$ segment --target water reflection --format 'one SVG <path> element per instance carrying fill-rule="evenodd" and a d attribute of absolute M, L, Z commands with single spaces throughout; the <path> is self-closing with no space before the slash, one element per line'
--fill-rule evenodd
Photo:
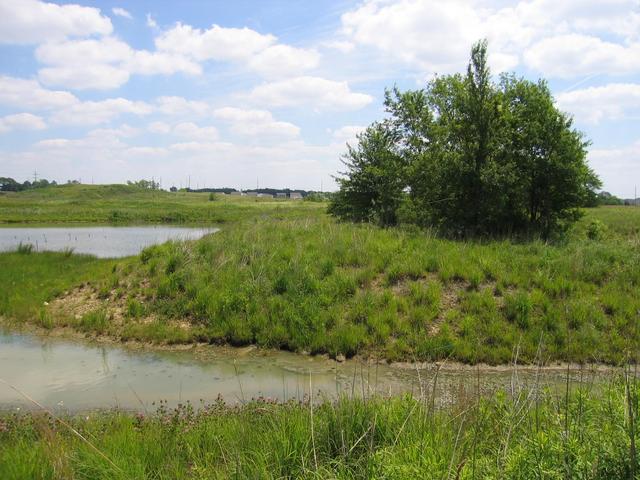
<path fill-rule="evenodd" d="M 31 244 L 36 251 L 63 251 L 72 249 L 74 253 L 80 253 L 89 254 L 104 258 L 124 257 L 138 254 L 143 248 L 155 244 L 163 243 L 169 240 L 195 240 L 205 235 L 219 230 L 215 228 L 200 228 L 169 226 L 101 227 L 91 227 L 20 227 L 0 228 L 0 251 L 11 251 L 17 249 L 19 244 Z"/>
<path fill-rule="evenodd" d="M 487 394 L 501 389 L 508 392 L 513 388 L 514 372 L 507 369 L 480 373 L 473 369 L 440 370 L 434 388 L 435 365 L 422 370 L 398 368 L 383 364 L 372 365 L 355 362 L 338 363 L 324 358 L 303 356 L 285 352 L 271 352 L 223 349 L 206 346 L 184 351 L 161 352 L 129 349 L 119 345 L 97 345 L 52 338 L 41 338 L 0 332 L 0 377 L 48 407 L 61 405 L 70 410 L 118 407 L 130 409 L 153 409 L 153 404 L 163 399 L 171 406 L 187 400 L 197 405 L 200 401 L 213 402 L 220 394 L 227 402 L 244 401 L 261 396 L 282 400 L 303 399 L 312 389 L 316 398 L 331 398 L 337 395 L 366 396 L 376 393 L 386 395 L 408 393 L 416 396 L 436 389 L 438 403 L 447 403 L 466 395 Z M 562 393 L 566 380 L 566 370 L 547 371 L 539 378 L 534 370 L 518 371 L 517 385 L 529 388 L 555 388 Z M 19 394 L 0 383 L 0 408 L 30 407 Z M 582 380 L 597 383 L 608 377 L 608 373 L 572 370 L 569 375 L 572 382 Z"/>

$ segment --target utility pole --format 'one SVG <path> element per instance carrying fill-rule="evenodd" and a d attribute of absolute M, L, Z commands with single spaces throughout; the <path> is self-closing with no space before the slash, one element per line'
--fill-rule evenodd
<path fill-rule="evenodd" d="M 36 170 L 34 168 L 33 178 L 34 176 L 34 184 L 37 181 L 38 175 Z"/>

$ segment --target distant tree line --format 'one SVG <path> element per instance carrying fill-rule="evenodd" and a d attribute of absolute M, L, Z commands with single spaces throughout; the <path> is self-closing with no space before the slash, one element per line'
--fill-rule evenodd
<path fill-rule="evenodd" d="M 337 179 L 340 187 L 330 205 L 330 212 L 340 218 L 356 221 L 373 221 L 386 226 L 401 222 L 434 227 L 446 234 L 456 236 L 472 236 L 517 233 L 535 233 L 546 237 L 579 217 L 579 207 L 598 201 L 595 193 L 602 183 L 586 163 L 588 141 L 572 125 L 572 119 L 557 109 L 545 80 L 533 82 L 508 74 L 501 75 L 497 83 L 492 79 L 487 63 L 487 42 L 483 41 L 473 45 L 467 73 L 435 77 L 424 89 L 402 92 L 396 88 L 385 92 L 386 119 L 372 124 L 358 136 L 357 146 L 349 146 L 343 160 L 347 170 Z"/>
<path fill-rule="evenodd" d="M 57 181 L 49 181 L 45 179 L 36 180 L 32 182 L 28 181 L 25 181 L 21 183 L 9 177 L 0 177 L 0 191 L 5 191 L 16 192 L 33 189 L 40 188 L 49 187 L 47 186 L 57 185 Z"/>

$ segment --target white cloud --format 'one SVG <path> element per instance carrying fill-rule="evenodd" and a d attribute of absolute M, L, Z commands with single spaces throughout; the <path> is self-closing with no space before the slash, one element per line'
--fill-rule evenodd
<path fill-rule="evenodd" d="M 129 19 L 133 18 L 131 14 L 126 10 L 124 8 L 118 7 L 114 7 L 113 9 L 112 7 L 112 12 L 114 15 Z"/>
<path fill-rule="evenodd" d="M 38 81 L 7 76 L 0 76 L 0 104 L 8 105 L 26 109 L 46 109 L 66 107 L 80 102 L 75 96 L 68 92 L 62 91 L 49 90 L 41 87 Z"/>
<path fill-rule="evenodd" d="M 459 69 L 460 61 L 466 57 L 470 43 L 481 37 L 479 29 L 479 20 L 474 6 L 468 2 L 452 1 L 442 2 L 434 0 L 403 0 L 394 3 L 388 2 L 368 1 L 342 16 L 342 23 L 345 34 L 358 44 L 374 47 L 387 54 L 431 72 L 447 72 Z"/>
<path fill-rule="evenodd" d="M 369 95 L 351 91 L 347 82 L 334 81 L 318 77 L 304 76 L 263 84 L 256 87 L 249 93 L 249 99 L 257 103 L 275 107 L 300 106 L 307 106 L 319 110 L 357 110 L 371 103 L 374 99 Z"/>
<path fill-rule="evenodd" d="M 155 41 L 157 50 L 190 56 L 199 61 L 208 60 L 246 60 L 256 53 L 274 44 L 276 39 L 273 35 L 264 35 L 248 28 L 226 28 L 214 24 L 210 29 L 202 30 L 178 22 L 174 27 L 162 33 Z"/>
<path fill-rule="evenodd" d="M 155 20 L 150 13 L 147 13 L 146 16 L 146 25 L 151 28 L 157 28 L 158 26 L 157 22 Z"/>
<path fill-rule="evenodd" d="M 318 66 L 320 60 L 320 56 L 317 51 L 310 49 L 305 49 L 297 48 L 286 45 L 274 45 L 263 50 L 255 55 L 250 59 L 248 64 L 250 68 L 265 76 L 271 77 L 280 76 L 299 75 Z"/>
<path fill-rule="evenodd" d="M 67 37 L 96 35 L 107 35 L 112 32 L 113 27 L 109 18 L 102 15 L 99 9 L 72 4 L 66 5 L 60 5 L 33 0 L 3 0 L 0 4 L 0 43 L 21 44 L 34 44 L 46 41 L 63 39 Z"/>
<path fill-rule="evenodd" d="M 183 122 L 175 126 L 171 132 L 176 135 L 193 139 L 198 140 L 215 141 L 218 137 L 218 131 L 214 126 L 201 127 L 191 122 Z"/>
<path fill-rule="evenodd" d="M 145 75 L 152 75 L 156 74 L 169 75 L 181 72 L 190 75 L 199 75 L 203 72 L 200 65 L 180 55 L 170 54 L 159 52 L 151 52 L 142 50 L 140 51 L 135 51 L 130 59 L 124 63 L 124 67 L 131 73 Z"/>
<path fill-rule="evenodd" d="M 67 88 L 80 90 L 83 89 L 101 89 L 103 90 L 117 88 L 126 83 L 129 79 L 129 72 L 120 68 L 105 64 L 88 64 L 81 67 L 70 66 L 68 67 L 49 67 L 38 70 L 38 78 L 43 84 L 53 86 L 63 86 Z"/>
<path fill-rule="evenodd" d="M 155 106 L 158 112 L 167 115 L 174 115 L 178 116 L 185 115 L 205 116 L 211 112 L 211 108 L 206 102 L 194 100 L 188 100 L 182 97 L 174 96 L 163 96 L 156 99 Z"/>
<path fill-rule="evenodd" d="M 126 124 L 122 124 L 120 127 L 114 128 L 104 128 L 94 129 L 88 132 L 87 136 L 109 136 L 125 138 L 130 138 L 135 136 L 139 134 L 140 130 L 136 128 L 130 126 Z"/>
<path fill-rule="evenodd" d="M 169 133 L 171 130 L 171 126 L 168 124 L 164 122 L 158 121 L 156 121 L 151 123 L 147 126 L 147 130 L 152 133 L 163 134 Z"/>
<path fill-rule="evenodd" d="M 326 48 L 337 50 L 344 54 L 352 52 L 355 48 L 355 44 L 353 42 L 342 40 L 336 40 L 332 41 L 328 41 L 321 44 Z"/>
<path fill-rule="evenodd" d="M 342 16 L 342 33 L 348 41 L 363 47 L 373 48 L 384 54 L 389 61 L 400 60 L 424 74 L 458 72 L 466 62 L 471 44 L 481 38 L 489 39 L 490 66 L 497 71 L 512 69 L 519 65 L 523 51 L 527 65 L 549 76 L 565 77 L 598 72 L 621 73 L 638 71 L 640 54 L 637 43 L 640 39 L 640 14 L 636 0 L 612 0 L 608 2 L 586 2 L 582 0 L 522 0 L 514 3 L 493 5 L 489 2 L 478 0 L 471 1 L 455 0 L 444 2 L 437 0 L 366 0 Z M 606 40 L 586 34 L 602 35 L 610 40 Z"/>
<path fill-rule="evenodd" d="M 123 114 L 145 115 L 153 112 L 153 107 L 145 102 L 139 101 L 133 101 L 123 98 L 113 98 L 100 101 L 85 101 L 60 110 L 54 113 L 51 118 L 54 123 L 70 125 L 95 125 L 107 122 Z"/>
<path fill-rule="evenodd" d="M 18 114 L 8 115 L 0 118 L 0 133 L 2 133 L 14 130 L 41 130 L 46 128 L 47 126 L 42 117 L 27 113 L 20 113 Z"/>
<path fill-rule="evenodd" d="M 46 43 L 36 48 L 36 57 L 39 62 L 49 66 L 39 70 L 39 78 L 44 84 L 63 86 L 74 89 L 110 89 L 119 87 L 128 81 L 130 74 L 152 75 L 157 74 L 169 75 L 179 72 L 196 75 L 201 73 L 201 67 L 196 63 L 182 56 L 171 54 L 132 49 L 128 44 L 112 37 L 104 37 L 99 39 L 71 40 Z"/>
<path fill-rule="evenodd" d="M 615 43 L 604 41 L 597 37 L 579 34 L 566 34 L 543 39 L 530 47 L 526 52 L 524 56 L 527 66 L 548 76 L 564 78 L 570 78 L 601 73 L 612 75 L 627 74 L 640 71 L 640 43 L 627 46 Z"/>
<path fill-rule="evenodd" d="M 579 120 L 593 124 L 597 124 L 604 120 L 622 120 L 629 116 L 640 119 L 640 84 L 630 84 L 614 83 L 607 85 L 576 90 L 557 95 L 557 101 L 560 108 L 572 114 Z"/>
<path fill-rule="evenodd" d="M 137 147 L 132 147 L 125 150 L 124 153 L 126 155 L 136 156 L 149 157 L 156 158 L 160 156 L 164 156 L 168 153 L 167 149 L 161 147 L 139 146 Z"/>
<path fill-rule="evenodd" d="M 272 136 L 293 138 L 298 136 L 300 132 L 300 128 L 290 122 L 276 121 L 270 111 L 262 110 L 249 110 L 231 107 L 225 107 L 214 110 L 213 116 L 227 122 L 231 125 L 231 130 L 237 134 L 247 136 Z"/>
<path fill-rule="evenodd" d="M 601 149 L 592 149 L 588 156 L 590 164 L 599 175 L 603 182 L 603 189 L 611 192 L 623 198 L 632 198 L 637 181 L 640 176 L 640 140 L 630 145 L 621 148 Z"/>
<path fill-rule="evenodd" d="M 347 143 L 354 145 L 357 141 L 357 135 L 366 129 L 366 126 L 352 125 L 347 125 L 333 131 L 332 136 L 335 141 L 342 144 Z"/>

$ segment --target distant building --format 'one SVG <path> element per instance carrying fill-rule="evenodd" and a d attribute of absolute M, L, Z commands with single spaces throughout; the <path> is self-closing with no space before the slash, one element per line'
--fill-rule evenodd
<path fill-rule="evenodd" d="M 284 192 L 277 192 L 276 194 L 276 198 L 287 198 L 287 194 Z"/>
<path fill-rule="evenodd" d="M 245 191 L 245 195 L 253 197 L 255 197 L 259 194 L 255 191 L 247 191 L 246 193 Z"/>
<path fill-rule="evenodd" d="M 258 192 L 257 197 L 264 198 L 273 198 L 274 196 L 270 194 L 266 193 L 259 193 Z"/>
<path fill-rule="evenodd" d="M 302 200 L 303 198 L 302 193 L 300 192 L 291 192 L 289 198 L 293 200 Z"/>
<path fill-rule="evenodd" d="M 244 193 L 240 191 L 234 191 L 229 193 L 231 194 L 229 195 L 240 196 L 244 195 Z"/>

